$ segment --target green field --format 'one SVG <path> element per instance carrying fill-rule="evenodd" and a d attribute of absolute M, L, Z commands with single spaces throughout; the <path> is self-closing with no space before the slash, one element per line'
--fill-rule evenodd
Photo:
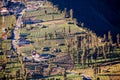
<path fill-rule="evenodd" d="M 7 30 L 8 36 L 11 35 L 11 30 L 15 27 L 16 23 L 16 17 L 13 15 L 9 15 L 11 16 L 5 16 L 4 19 L 5 22 L 3 24 L 3 18 L 4 17 L 0 16 L 0 39 L 2 35 L 2 28 L 8 29 Z"/>

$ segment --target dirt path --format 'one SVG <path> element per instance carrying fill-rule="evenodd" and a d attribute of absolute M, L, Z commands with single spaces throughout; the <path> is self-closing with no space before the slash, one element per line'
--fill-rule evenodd
<path fill-rule="evenodd" d="M 49 24 L 53 24 L 62 23 L 66 23 L 66 19 L 58 19 L 60 20 L 55 20 L 44 22 L 39 23 L 45 25 Z"/>
<path fill-rule="evenodd" d="M 20 54 L 20 47 L 18 45 L 18 39 L 20 38 L 19 34 L 19 30 L 18 30 L 21 26 L 22 20 L 22 16 L 19 16 L 18 20 L 17 18 L 16 26 L 14 30 L 14 40 L 12 40 L 12 44 L 13 44 L 15 51 L 16 49 L 17 54 Z M 24 14 L 24 10 L 25 11 L 24 9 L 21 13 L 22 14 Z"/>

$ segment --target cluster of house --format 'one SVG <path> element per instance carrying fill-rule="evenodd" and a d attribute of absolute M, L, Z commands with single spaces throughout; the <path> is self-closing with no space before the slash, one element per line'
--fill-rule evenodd
<path fill-rule="evenodd" d="M 47 61 L 51 58 L 57 57 L 55 55 L 48 53 L 42 53 L 40 54 L 36 52 L 38 51 L 34 50 L 31 52 L 31 58 L 32 56 L 31 60 L 29 57 L 23 57 L 23 61 L 29 61 L 33 60 L 35 62 L 40 62 Z"/>
<path fill-rule="evenodd" d="M 0 0 L 0 15 L 2 18 L 1 17 L 2 21 L 1 19 L 2 23 L 1 21 L 2 25 L 2 39 L 5 39 L 3 40 L 7 39 L 7 33 L 5 27 L 6 27 L 5 24 L 5 17 L 11 15 L 15 14 L 13 15 L 15 16 L 24 9 L 25 5 L 19 2 L 15 2 L 12 0 Z"/>
<path fill-rule="evenodd" d="M 32 1 L 27 2 L 27 6 L 26 11 L 34 11 L 40 9 L 38 8 L 44 6 L 45 2 L 45 0 L 41 0 L 39 1 L 34 1 L 36 2 Z"/>
<path fill-rule="evenodd" d="M 11 13 L 11 12 L 15 13 L 15 11 L 20 10 L 21 12 L 21 10 L 24 6 L 22 3 L 22 1 L 25 1 L 23 0 L 0 0 L 0 14 L 3 15 L 7 15 Z M 19 9 L 18 10 L 18 8 L 19 8 Z"/>
<path fill-rule="evenodd" d="M 7 8 L 5 7 L 1 7 L 0 10 L 1 15 L 9 15 L 9 12 Z"/>
<path fill-rule="evenodd" d="M 7 35 L 6 30 L 4 26 L 5 22 L 5 17 L 3 16 L 8 15 L 9 15 L 9 11 L 6 6 L 8 3 L 7 1 L 3 0 L 1 0 L 0 3 L 0 16 L 2 16 L 2 31 L 3 35 L 2 33 L 2 39 L 7 39 Z"/>

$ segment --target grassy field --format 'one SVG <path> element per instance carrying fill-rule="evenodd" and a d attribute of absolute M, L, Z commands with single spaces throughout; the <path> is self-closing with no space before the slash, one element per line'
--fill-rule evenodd
<path fill-rule="evenodd" d="M 51 51 L 55 48 L 60 48 L 64 54 L 65 52 L 66 54 L 67 48 L 67 42 L 68 42 L 66 38 L 62 35 L 63 39 L 55 39 L 55 32 L 59 33 L 63 33 L 64 31 L 68 36 L 70 28 L 71 30 L 71 34 L 84 33 L 82 29 L 75 25 L 74 24 L 74 23 L 70 21 L 69 23 L 69 21 L 67 22 L 60 24 L 62 23 L 47 24 L 41 25 L 40 23 L 36 24 L 27 25 L 25 28 L 21 28 L 19 31 L 20 34 L 29 34 L 26 38 L 31 41 L 35 42 L 30 44 L 31 45 L 26 45 L 20 48 L 21 53 L 23 53 L 23 55 L 27 56 L 31 56 L 31 54 L 29 53 L 31 53 L 33 49 L 37 49 L 35 50 L 40 54 L 45 52 L 42 51 L 43 46 L 44 47 L 50 47 L 50 51 L 44 53 L 51 53 L 53 52 Z M 78 76 L 79 73 L 83 73 L 92 77 L 93 80 L 95 80 L 95 76 L 93 72 L 94 72 L 92 68 L 88 67 L 88 64 L 86 59 L 86 63 L 85 68 L 84 70 L 81 64 L 76 64 L 74 67 L 74 69 L 77 74 L 69 74 L 67 75 L 67 79 L 70 80 L 82 80 L 82 78 L 79 74 Z M 34 16 L 35 12 L 36 14 L 37 12 L 36 17 L 38 17 L 34 19 L 46 21 L 52 20 L 52 14 L 49 13 L 52 13 L 52 11 L 48 11 L 49 14 L 48 14 L 44 15 L 44 9 L 40 14 L 40 11 L 35 11 L 27 14 L 30 15 L 27 17 L 31 17 Z M 115 66 L 117 65 L 113 65 L 110 67 L 108 64 L 107 67 L 103 68 L 102 67 L 102 71 L 107 70 L 105 69 L 112 68 L 109 70 L 111 71 L 107 73 L 105 74 L 113 73 L 118 73 L 120 72 L 119 67 L 119 65 Z M 96 64 L 101 64 L 105 62 L 110 62 L 111 60 L 111 58 L 104 59 L 100 57 L 96 60 L 96 63 L 95 62 L 95 60 L 92 59 L 92 64 Z M 101 80 L 110 80 L 110 76 L 103 75 L 106 73 L 102 72 L 101 71 L 102 76 L 98 74 L 97 73 L 96 78 L 99 77 L 100 79 Z M 63 80 L 63 76 L 57 75 L 56 76 L 52 76 L 47 78 L 48 79 L 52 79 L 52 78 L 56 79 L 60 79 Z M 119 55 L 119 49 L 115 49 L 113 52 L 117 55 Z M 48 35 L 50 33 L 54 34 L 53 35 L 53 39 L 50 39 L 50 37 Z M 63 43 L 66 45 L 62 46 L 58 46 L 57 44 L 61 44 L 59 43 Z M 113 57 L 112 60 L 116 60 L 120 58 Z M 58 12 L 57 14 L 54 14 L 55 17 L 59 16 Z M 47 40 L 45 40 L 45 34 L 47 34 Z M 74 38 L 75 40 L 75 35 Z M 50 8 L 49 10 L 51 10 Z M 89 68 L 91 69 L 88 69 Z"/>
<path fill-rule="evenodd" d="M 47 53 L 54 54 L 53 50 L 56 48 L 61 49 L 62 52 L 55 54 L 59 59 L 64 58 L 64 56 L 62 55 L 68 54 L 68 43 L 72 43 L 72 39 L 75 40 L 77 35 L 82 34 L 80 33 L 85 33 L 81 28 L 76 25 L 75 25 L 73 21 L 66 21 L 62 23 L 56 23 L 50 22 L 50 24 L 44 24 L 44 25 L 40 23 L 32 24 L 27 24 L 25 27 L 19 28 L 18 32 L 20 35 L 23 34 L 27 34 L 27 37 L 24 38 L 27 40 L 32 41 L 32 43 L 23 45 L 19 47 L 20 52 L 22 55 L 23 56 L 27 56 L 25 57 L 31 56 L 33 50 L 36 50 L 39 54 L 43 53 Z M 101 79 L 99 80 L 110 80 L 111 75 L 109 74 L 120 74 L 120 64 L 116 64 L 114 65 L 108 64 L 104 66 L 101 66 L 101 73 L 96 74 L 96 75 L 94 74 L 93 65 L 88 66 L 88 62 L 86 61 L 89 59 L 86 59 L 85 70 L 81 64 L 76 63 L 73 70 L 71 70 L 71 74 L 67 74 L 67 80 L 82 80 L 81 74 L 89 75 L 92 79 L 93 80 L 98 77 Z M 30 18 L 34 20 L 43 20 L 44 22 L 48 22 L 52 20 L 57 20 L 62 19 L 64 18 L 64 14 L 62 14 L 50 7 L 46 7 L 35 11 L 31 11 L 27 12 L 27 10 L 23 16 L 23 20 L 25 18 Z M 0 55 L 0 64 L 1 62 L 0 66 L 1 69 L 2 64 L 6 64 L 6 69 L 0 72 L 0 78 L 4 76 L 4 75 L 9 76 L 11 75 L 15 78 L 17 72 L 16 71 L 20 69 L 20 74 L 23 75 L 23 70 L 22 70 L 24 65 L 21 64 L 21 60 L 19 60 L 23 58 L 19 56 L 19 57 L 15 54 L 10 54 L 16 56 L 12 58 L 4 58 L 9 55 L 3 56 L 5 55 Z M 107 63 L 107 62 L 109 63 L 116 60 L 117 62 L 120 58 L 119 57 L 120 53 L 120 49 L 117 49 L 117 48 L 112 52 L 113 57 L 112 59 L 110 58 L 105 59 L 102 57 L 98 57 L 96 61 L 92 59 L 92 64 L 97 64 L 102 65 Z M 5 23 L 5 28 L 8 28 L 12 29 L 16 22 L 15 17 L 13 16 L 7 16 L 9 17 L 5 17 L 6 22 Z M 11 40 L 4 40 L 2 45 L 2 49 L 4 49 L 4 51 L 9 50 L 11 50 Z M 53 79 L 58 79 L 63 80 L 63 76 L 61 75 L 54 75 L 56 76 L 51 76 L 46 78 L 46 80 Z M 48 51 L 43 51 L 44 46 L 45 47 L 50 47 L 50 50 Z M 73 57 L 77 58 L 77 56 L 76 52 L 74 52 L 75 56 Z M 67 62 L 65 58 L 64 60 L 60 60 L 66 62 Z M 0 17 L 0 24 L 2 24 L 1 21 L 2 21 Z M 65 45 L 60 45 L 58 44 L 63 44 Z M 13 20 L 8 20 L 8 19 L 12 19 Z M 72 47 L 70 50 L 72 50 L 73 46 Z M 117 54 L 117 58 L 115 57 Z M 76 62 L 77 62 L 76 58 L 75 61 Z M 54 65 L 55 66 L 56 66 L 55 62 Z M 119 80 L 119 76 L 118 77 L 117 75 L 118 79 Z M 46 63 L 49 64 L 51 63 Z M 57 37 L 56 35 L 57 33 Z M 72 65 L 71 63 L 70 65 Z M 113 77 L 115 77 L 114 75 Z M 69 63 L 69 60 L 68 61 Z M 72 60 L 71 61 L 72 63 Z M 106 72 L 107 71 L 109 72 Z"/>
<path fill-rule="evenodd" d="M 0 72 L 0 80 L 5 74 L 7 78 L 8 76 L 10 79 L 10 76 L 15 77 L 16 75 L 16 71 L 20 69 L 20 71 L 22 69 L 21 66 L 21 65 L 17 57 L 13 58 L 6 58 L 6 62 L 8 62 L 4 64 L 6 64 L 6 69 Z M 1 58 L 0 59 L 4 60 L 3 56 L 1 54 L 0 56 Z M 24 73 L 21 71 L 21 75 Z M 3 63 L 2 61 L 2 63 L 1 66 Z M 15 79 L 14 77 L 13 79 Z M 0 62 L 1 62 L 1 61 L 0 60 Z"/>
<path fill-rule="evenodd" d="M 64 14 L 59 13 L 59 12 L 54 10 L 54 9 L 50 7 L 45 7 L 47 8 L 42 8 L 35 11 L 27 12 L 23 15 L 23 18 L 33 18 L 34 20 L 38 20 L 47 21 L 52 20 L 55 19 L 53 20 L 58 19 L 63 19 L 64 18 Z"/>
<path fill-rule="evenodd" d="M 2 49 L 3 54 L 0 54 L 0 79 L 5 75 L 7 77 L 9 77 L 11 74 L 12 77 L 15 76 L 17 70 L 20 69 L 21 69 L 21 63 L 20 65 L 19 61 L 17 57 L 13 58 L 7 58 L 7 56 L 12 55 L 13 55 L 12 52 L 11 53 L 9 52 L 5 52 L 7 51 L 11 51 L 11 50 L 12 46 L 11 43 L 12 43 L 10 39 L 8 40 L 9 39 L 1 41 L 1 43 L 0 48 L 1 46 L 0 51 Z M 5 28 L 7 31 L 7 36 L 10 37 L 11 37 L 12 28 L 13 30 L 16 24 L 16 17 L 13 15 L 9 15 L 11 16 L 5 16 L 4 19 L 5 22 L 3 24 L 2 20 L 3 21 L 2 19 L 4 18 L 1 16 L 0 17 L 0 38 L 1 38 L 3 33 L 2 32 L 2 28 Z M 6 65 L 6 66 L 5 70 L 2 70 L 2 66 L 5 65 Z"/>
<path fill-rule="evenodd" d="M 19 31 L 20 34 L 29 34 L 27 37 L 27 39 L 34 42 L 35 43 L 32 43 L 28 46 L 32 46 L 30 47 L 26 46 L 28 45 L 24 46 L 24 48 L 21 47 L 21 52 L 25 53 L 26 52 L 30 52 L 35 48 L 39 53 L 43 52 L 40 50 L 44 47 L 51 47 L 51 50 L 55 48 L 61 48 L 63 52 L 65 52 L 67 47 L 65 46 L 58 46 L 56 45 L 62 43 L 66 44 L 66 43 L 65 39 L 55 39 L 55 30 L 56 32 L 56 33 L 60 33 L 64 30 L 62 29 L 65 29 L 65 33 L 67 33 L 68 35 L 69 31 L 69 27 L 71 30 L 71 34 L 73 34 L 77 32 L 80 33 L 82 32 L 79 27 L 78 27 L 73 24 L 70 24 L 65 23 L 61 24 L 57 24 L 43 25 L 39 26 L 29 25 L 33 28 L 29 30 L 26 28 L 21 28 Z M 49 37 L 48 35 L 48 40 L 45 40 L 44 35 L 45 37 L 45 34 L 49 35 L 47 34 L 52 33 L 54 38 L 54 39 L 51 39 L 50 41 Z M 46 28 L 41 28 L 44 26 L 46 26 Z M 27 26 L 29 26 L 28 24 Z"/>
<path fill-rule="evenodd" d="M 76 74 L 67 74 L 67 80 L 82 80 L 82 77 L 80 75 Z M 57 75 L 59 76 L 55 76 L 47 78 L 46 80 L 49 79 L 53 79 L 51 78 L 57 79 L 64 80 L 63 77 L 64 76 Z"/>
<path fill-rule="evenodd" d="M 9 36 L 11 33 L 12 28 L 13 29 L 16 24 L 16 17 L 13 15 L 9 15 L 11 16 L 5 16 L 4 19 L 5 22 L 3 24 L 3 20 L 1 19 L 3 19 L 1 15 L 0 18 L 0 38 L 2 35 L 2 28 L 8 29 L 6 30 L 9 32 L 7 32 Z"/>

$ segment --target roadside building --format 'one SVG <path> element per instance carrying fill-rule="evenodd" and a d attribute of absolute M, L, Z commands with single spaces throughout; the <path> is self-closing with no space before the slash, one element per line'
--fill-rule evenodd
<path fill-rule="evenodd" d="M 2 39 L 6 40 L 7 38 L 7 33 L 3 33 L 2 35 Z"/>
<path fill-rule="evenodd" d="M 0 10 L 1 15 L 8 15 L 9 13 L 9 12 L 6 7 L 2 7 Z"/>

